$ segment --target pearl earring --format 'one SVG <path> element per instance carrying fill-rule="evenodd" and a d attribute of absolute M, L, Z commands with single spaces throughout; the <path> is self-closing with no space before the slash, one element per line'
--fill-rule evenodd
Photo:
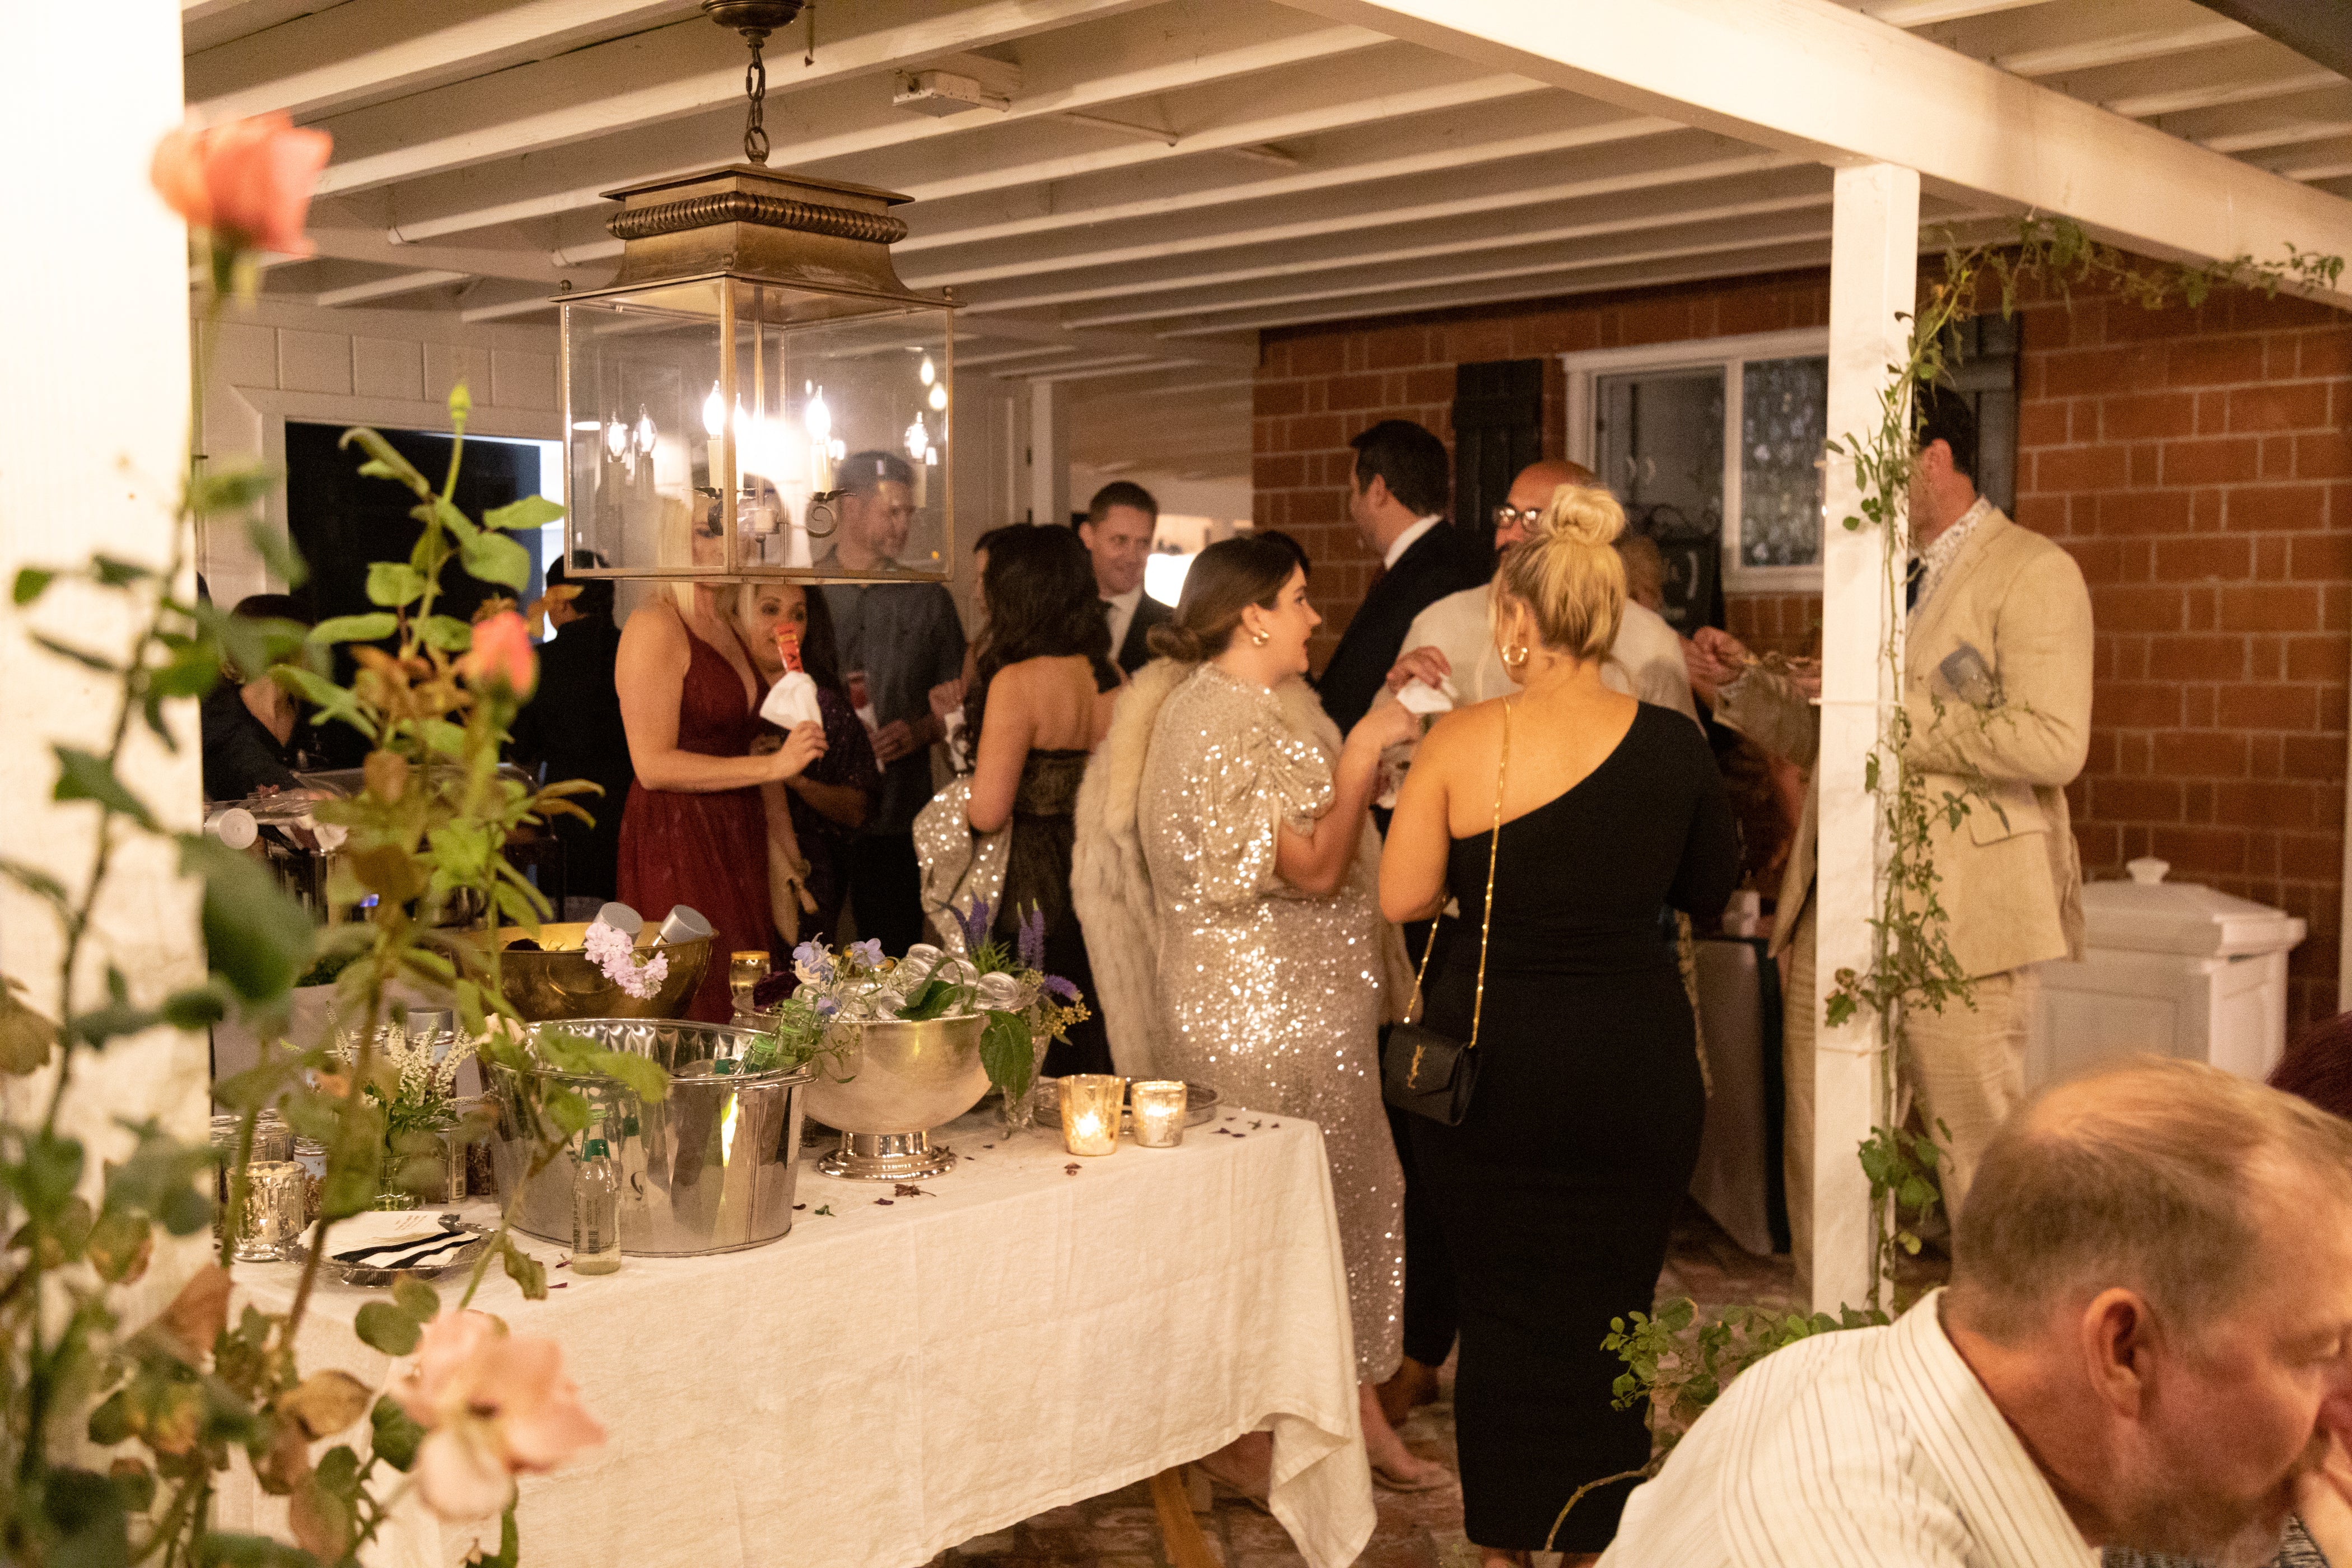
<path fill-rule="evenodd" d="M 1270 634 L 1262 628 L 1252 633 L 1252 639 L 1254 646 L 1264 647 L 1270 641 Z"/>

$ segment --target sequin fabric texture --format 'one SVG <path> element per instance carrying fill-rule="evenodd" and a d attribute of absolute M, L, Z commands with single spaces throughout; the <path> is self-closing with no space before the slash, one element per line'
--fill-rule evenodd
<path fill-rule="evenodd" d="M 1158 716 L 1146 758 L 1138 822 L 1161 929 L 1157 967 L 1174 1059 L 1158 1064 L 1162 1073 L 1213 1085 L 1227 1103 L 1314 1120 L 1323 1129 L 1349 1282 L 1360 1379 L 1378 1383 L 1393 1373 L 1402 1358 L 1402 1180 L 1381 1097 L 1377 1040 L 1382 986 L 1380 920 L 1374 890 L 1359 873 L 1333 895 L 1311 899 L 1281 881 L 1275 871 L 1277 826 L 1307 826 L 1334 802 L 1331 763 L 1315 740 L 1290 731 L 1275 693 L 1205 665 L 1171 695 Z"/>

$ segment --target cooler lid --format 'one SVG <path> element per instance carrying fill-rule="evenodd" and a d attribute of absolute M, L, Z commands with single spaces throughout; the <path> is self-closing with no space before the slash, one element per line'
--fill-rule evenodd
<path fill-rule="evenodd" d="M 2169 863 L 2148 857 L 2128 863 L 2129 880 L 2089 882 L 2081 889 L 2087 947 L 2226 957 L 2286 951 L 2294 947 L 2305 935 L 2305 922 L 2281 910 L 2193 883 L 2175 884 L 2164 880 Z"/>

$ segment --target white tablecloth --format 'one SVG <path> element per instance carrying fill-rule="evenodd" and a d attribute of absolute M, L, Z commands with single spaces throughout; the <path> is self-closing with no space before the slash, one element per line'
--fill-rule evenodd
<path fill-rule="evenodd" d="M 938 1135 L 972 1157 L 922 1186 L 934 1196 L 894 1197 L 891 1184 L 827 1180 L 803 1165 L 793 1234 L 766 1248 L 693 1259 L 631 1258 L 615 1276 L 572 1279 L 535 1304 L 495 1275 L 474 1300 L 520 1332 L 557 1337 L 587 1405 L 612 1434 L 604 1449 L 558 1475 L 525 1479 L 519 1518 L 527 1562 L 572 1568 L 913 1568 L 949 1547 L 1066 1503 L 1113 1490 L 1269 1425 L 1276 1439 L 1273 1509 L 1314 1568 L 1343 1568 L 1369 1541 L 1375 1515 L 1359 1419 L 1346 1285 L 1319 1131 L 1311 1123 L 1242 1111 L 1190 1131 L 1183 1146 L 1076 1161 L 1040 1132 L 1007 1143 L 977 1117 Z M 342 1327 L 370 1294 L 323 1282 L 303 1344 L 305 1369 L 337 1363 L 378 1383 L 388 1368 Z M 434 1568 L 458 1562 L 477 1535 L 495 1548 L 497 1524 L 436 1531 L 411 1503 L 372 1561 L 384 1568 Z M 291 1299 L 292 1265 L 242 1266 L 238 1278 L 272 1307 Z M 249 1488 L 224 1491 L 225 1529 L 257 1516 Z M 462 1275 L 440 1282 L 453 1306 Z M 530 1244 L 551 1265 L 563 1249 Z"/>

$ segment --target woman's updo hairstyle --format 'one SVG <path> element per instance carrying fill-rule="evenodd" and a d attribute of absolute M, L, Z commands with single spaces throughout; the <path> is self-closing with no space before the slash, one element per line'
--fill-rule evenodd
<path fill-rule="evenodd" d="M 1274 610 L 1293 572 L 1305 570 L 1299 552 L 1286 541 L 1257 535 L 1241 535 L 1211 544 L 1192 559 L 1171 622 L 1153 628 L 1148 639 L 1154 653 L 1186 663 L 1199 663 L 1223 654 L 1241 626 L 1243 611 L 1250 605 Z"/>
<path fill-rule="evenodd" d="M 1559 654 L 1586 661 L 1606 657 L 1618 633 L 1627 594 L 1623 561 L 1612 543 L 1626 526 L 1622 507 L 1604 488 L 1564 484 L 1557 489 L 1528 537 L 1505 553 L 1495 580 L 1496 607 L 1499 616 L 1506 596 L 1527 605 L 1542 644 Z"/>

